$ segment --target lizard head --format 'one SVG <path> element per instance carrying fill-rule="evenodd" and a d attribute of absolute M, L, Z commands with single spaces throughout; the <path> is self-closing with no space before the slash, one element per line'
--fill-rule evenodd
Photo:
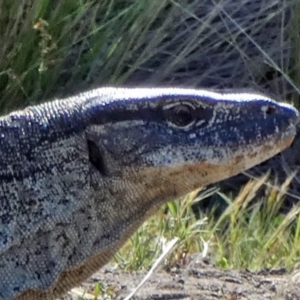
<path fill-rule="evenodd" d="M 180 196 L 196 188 L 230 177 L 255 165 L 275 155 L 290 145 L 296 134 L 295 126 L 298 120 L 298 112 L 290 105 L 278 103 L 263 95 L 252 93 L 220 93 L 203 90 L 169 89 L 116 89 L 112 90 L 106 89 L 110 99 L 116 99 L 104 113 L 94 108 L 89 130 L 91 159 L 104 175 L 115 177 L 121 176 L 125 180 L 132 183 L 145 186 L 145 192 L 154 189 L 158 190 L 157 194 L 172 197 Z"/>
<path fill-rule="evenodd" d="M 107 262 L 139 225 L 165 201 L 185 194 L 195 189 L 236 174 L 280 152 L 291 143 L 296 133 L 295 125 L 298 120 L 298 112 L 289 105 L 279 104 L 264 96 L 249 93 L 233 94 L 223 94 L 201 90 L 169 89 L 98 89 L 70 98 L 27 108 L 26 110 L 13 113 L 1 119 L 2 133 L 1 177 L 2 181 L 0 192 L 1 203 L 0 250 L 0 299 L 54 299 L 86 278 Z"/>
<path fill-rule="evenodd" d="M 264 96 L 249 93 L 233 94 L 223 94 L 201 90 L 167 89 L 99 89 L 68 99 L 33 107 L 12 114 L 2 119 L 2 145 L 2 213 L 0 231 L 0 245 L 2 253 L 0 257 L 0 297 L 8 299 L 53 299 L 86 278 L 109 260 L 114 253 L 148 216 L 162 203 L 177 196 L 181 196 L 195 189 L 236 174 L 280 152 L 291 143 L 296 133 L 295 126 L 298 120 L 298 112 L 289 105 L 279 104 Z"/>

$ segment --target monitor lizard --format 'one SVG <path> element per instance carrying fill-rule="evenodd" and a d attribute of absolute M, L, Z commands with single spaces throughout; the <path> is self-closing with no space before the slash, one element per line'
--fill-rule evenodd
<path fill-rule="evenodd" d="M 205 90 L 166 88 L 141 89 L 99 88 L 65 99 L 57 100 L 10 113 L 0 119 L 0 199 L 1 203 L 0 218 L 0 299 L 31 299 L 54 299 L 81 282 L 106 263 L 143 221 L 157 210 L 161 204 L 171 199 L 180 197 L 195 189 L 234 175 L 267 159 L 290 145 L 295 135 L 295 125 L 298 120 L 298 112 L 290 105 L 277 103 L 268 97 L 254 93 L 223 93 Z"/>

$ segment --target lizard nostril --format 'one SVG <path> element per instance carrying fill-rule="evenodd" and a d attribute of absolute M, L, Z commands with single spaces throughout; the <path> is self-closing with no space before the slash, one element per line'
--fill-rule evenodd
<path fill-rule="evenodd" d="M 271 115 L 277 112 L 278 110 L 275 106 L 271 105 L 267 105 L 269 106 L 265 107 L 265 112 L 267 115 Z"/>

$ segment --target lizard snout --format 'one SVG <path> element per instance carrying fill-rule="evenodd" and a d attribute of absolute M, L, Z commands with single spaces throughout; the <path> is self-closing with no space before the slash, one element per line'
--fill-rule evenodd
<path fill-rule="evenodd" d="M 292 123 L 295 124 L 297 124 L 299 120 L 299 114 L 298 110 L 291 105 L 284 103 L 277 103 L 275 104 L 268 104 L 262 107 L 261 109 L 266 116 L 267 118 L 268 116 L 273 117 L 276 115 L 276 116 L 281 115 Z"/>

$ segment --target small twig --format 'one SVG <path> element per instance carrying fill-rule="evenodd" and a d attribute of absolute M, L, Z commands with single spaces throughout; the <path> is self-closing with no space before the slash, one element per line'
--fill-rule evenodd
<path fill-rule="evenodd" d="M 171 250 L 179 240 L 177 237 L 168 242 L 163 252 L 153 265 L 146 275 L 140 283 L 124 300 L 128 300 L 131 299 L 142 286 L 150 277 L 156 268 L 165 257 Z"/>

